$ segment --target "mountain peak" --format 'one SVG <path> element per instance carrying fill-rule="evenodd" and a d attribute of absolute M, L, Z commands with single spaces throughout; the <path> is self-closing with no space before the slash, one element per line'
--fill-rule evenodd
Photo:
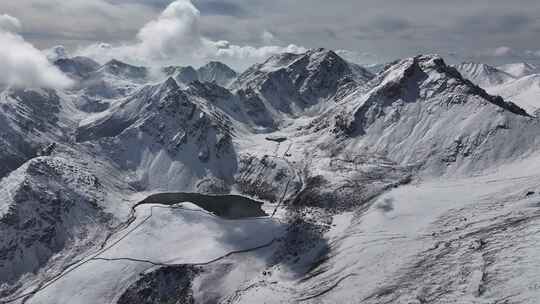
<path fill-rule="evenodd" d="M 388 64 L 385 68 L 377 77 L 377 83 L 383 84 L 393 82 L 400 82 L 405 79 L 414 75 L 415 71 L 420 71 L 432 69 L 444 71 L 450 71 L 449 68 L 444 61 L 439 55 L 419 55 L 417 56 L 395 61 Z"/>
<path fill-rule="evenodd" d="M 320 49 L 311 50 L 306 53 L 305 56 L 309 57 L 310 63 L 307 68 L 310 69 L 319 69 L 322 64 L 326 64 L 327 66 L 336 64 L 347 65 L 346 61 L 337 54 L 334 51 L 322 48 L 318 48 Z"/>
<path fill-rule="evenodd" d="M 368 95 L 367 100 L 371 100 L 376 103 L 388 103 L 380 100 L 401 100 L 405 102 L 415 102 L 419 100 L 430 100 L 436 95 L 448 100 L 451 103 L 465 103 L 472 96 L 476 96 L 497 106 L 519 115 L 529 116 L 524 110 L 512 103 L 504 101 L 501 97 L 489 95 L 487 92 L 462 76 L 456 68 L 447 65 L 443 59 L 437 55 L 421 55 L 414 57 L 398 61 L 388 66 L 374 81 L 375 84 Z"/>
<path fill-rule="evenodd" d="M 221 86 L 227 87 L 237 77 L 237 73 L 232 69 L 228 66 L 221 62 L 217 61 L 211 61 L 197 70 L 199 80 L 205 82 L 214 82 Z"/>
<path fill-rule="evenodd" d="M 168 77 L 166 81 L 163 83 L 162 87 L 171 90 L 175 90 L 179 89 L 179 87 L 177 83 L 172 77 Z"/>
<path fill-rule="evenodd" d="M 283 53 L 272 56 L 263 63 L 254 65 L 240 75 L 230 87 L 240 95 L 246 93 L 251 96 L 255 95 L 273 117 L 275 121 L 283 121 L 283 115 L 295 117 L 304 113 L 317 113 L 325 108 L 325 104 L 336 102 L 350 92 L 365 86 L 371 75 L 368 71 L 356 74 L 350 64 L 334 52 L 326 49 L 313 49 L 301 54 Z"/>
<path fill-rule="evenodd" d="M 331 61 L 329 62 L 338 61 L 345 61 L 337 54 L 332 50 L 321 48 L 316 49 L 311 49 L 304 53 L 299 54 L 291 53 L 282 53 L 274 55 L 270 57 L 263 63 L 255 66 L 251 68 L 259 68 L 260 70 L 269 72 L 283 68 L 286 68 L 291 66 L 298 62 L 304 61 L 308 61 L 310 64 L 310 68 L 313 69 L 317 68 L 317 65 L 325 61 Z"/>
<path fill-rule="evenodd" d="M 116 59 L 113 59 L 108 62 L 104 64 L 101 68 L 102 71 L 105 71 L 113 75 L 118 76 L 134 79 L 142 79 L 148 77 L 148 70 L 146 67 L 136 66 L 126 63 Z"/>
<path fill-rule="evenodd" d="M 115 59 L 112 59 L 110 60 L 104 64 L 104 66 L 117 67 L 125 67 L 132 66 L 128 64 L 119 60 Z"/>
<path fill-rule="evenodd" d="M 59 45 L 43 51 L 47 58 L 50 62 L 54 62 L 60 59 L 64 59 L 69 58 L 69 55 L 67 51 L 64 46 Z"/>
<path fill-rule="evenodd" d="M 503 65 L 499 67 L 499 69 L 517 78 L 519 78 L 530 75 L 534 74 L 538 74 L 540 73 L 540 69 L 536 66 L 526 62 L 518 62 L 520 63 L 515 63 Z"/>
<path fill-rule="evenodd" d="M 233 70 L 230 67 L 223 63 L 219 61 L 209 61 L 208 63 L 201 67 L 217 67 L 226 69 L 230 69 Z"/>
<path fill-rule="evenodd" d="M 111 60 L 107 62 L 102 66 L 105 67 L 113 69 L 146 69 L 143 67 L 137 66 L 129 64 L 125 62 L 115 59 L 111 59 Z"/>
<path fill-rule="evenodd" d="M 195 70 L 192 66 L 188 66 L 184 67 L 179 66 L 177 67 L 171 67 L 167 68 L 169 73 L 168 74 L 180 83 L 185 84 L 189 84 L 194 81 L 198 80 L 198 75 L 197 70 Z"/>
<path fill-rule="evenodd" d="M 191 66 L 171 66 L 165 67 L 161 70 L 168 76 L 172 76 L 179 82 L 185 85 L 188 85 L 195 81 L 208 82 L 214 82 L 221 86 L 226 87 L 237 77 L 237 73 L 228 66 L 221 62 L 217 61 L 211 61 L 198 69 L 196 69 Z"/>
<path fill-rule="evenodd" d="M 100 66 L 97 62 L 87 57 L 77 56 L 70 58 L 61 58 L 54 61 L 54 65 L 58 67 L 63 73 L 67 74 L 73 78 L 85 78 L 89 76 L 93 72 L 97 71 Z"/>
<path fill-rule="evenodd" d="M 312 55 L 321 56 L 337 57 L 341 58 L 338 54 L 333 51 L 334 50 L 323 48 L 315 48 L 307 51 L 306 54 L 312 56 Z"/>
<path fill-rule="evenodd" d="M 477 85 L 486 88 L 498 85 L 510 81 L 514 79 L 514 77 L 506 72 L 489 65 L 480 63 L 470 62 L 466 62 L 455 66 L 455 67 L 463 76 L 471 81 Z"/>

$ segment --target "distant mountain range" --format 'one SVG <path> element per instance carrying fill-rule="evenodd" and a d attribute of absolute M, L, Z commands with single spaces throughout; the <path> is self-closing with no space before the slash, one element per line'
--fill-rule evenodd
<path fill-rule="evenodd" d="M 465 63 L 455 66 L 460 73 L 478 85 L 484 88 L 491 94 L 500 96 L 515 103 L 526 110 L 529 114 L 534 115 L 536 111 L 540 108 L 540 103 L 539 99 L 540 85 L 538 81 L 540 70 L 533 65 L 526 63 L 507 64 L 496 68 L 485 64 L 471 63 Z"/>

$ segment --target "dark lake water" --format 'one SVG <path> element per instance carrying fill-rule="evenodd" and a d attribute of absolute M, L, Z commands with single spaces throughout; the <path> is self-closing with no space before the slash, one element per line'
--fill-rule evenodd
<path fill-rule="evenodd" d="M 177 193 L 161 193 L 152 195 L 136 205 L 149 204 L 155 204 L 172 205 L 183 202 L 190 202 L 216 215 L 217 216 L 229 219 L 237 219 L 255 217 L 261 217 L 269 215 L 262 210 L 263 203 L 246 197 L 235 195 L 210 195 L 195 193 L 186 193 L 181 192 Z"/>

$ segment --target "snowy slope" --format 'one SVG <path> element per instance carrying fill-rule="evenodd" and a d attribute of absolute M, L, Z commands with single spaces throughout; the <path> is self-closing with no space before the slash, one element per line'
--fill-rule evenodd
<path fill-rule="evenodd" d="M 204 82 L 214 82 L 219 85 L 225 87 L 231 84 L 232 81 L 237 77 L 237 73 L 225 64 L 215 61 L 213 61 L 198 69 L 199 81 Z"/>
<path fill-rule="evenodd" d="M 523 62 L 519 63 L 516 63 L 503 65 L 498 67 L 498 69 L 503 71 L 515 77 L 516 78 L 520 78 L 522 77 L 540 73 L 540 69 L 537 67 L 529 63 Z"/>
<path fill-rule="evenodd" d="M 515 158 L 535 149 L 538 143 L 538 121 L 529 117 L 525 111 L 513 104 L 489 95 L 483 90 L 462 77 L 456 70 L 446 65 L 439 56 L 419 56 L 401 61 L 389 67 L 374 81 L 375 85 L 368 93 L 354 93 L 344 99 L 341 106 L 333 109 L 311 123 L 309 129 L 326 135 L 321 136 L 321 145 L 328 145 L 328 136 L 344 136 L 350 140 L 343 142 L 347 151 L 363 151 L 382 154 L 400 164 L 417 165 L 433 174 L 442 174 L 446 172 L 469 172 L 486 168 L 494 164 Z"/>
<path fill-rule="evenodd" d="M 540 275 L 534 266 L 539 262 L 533 248 L 538 246 L 538 227 L 539 215 L 537 207 L 538 194 L 534 193 L 540 184 L 537 168 L 523 162 L 487 176 L 462 179 L 449 179 L 425 181 L 394 189 L 375 200 L 370 208 L 333 217 L 333 226 L 324 236 L 328 245 L 314 249 L 315 258 L 298 261 L 312 266 L 306 273 L 299 275 L 289 268 L 273 267 L 271 278 L 259 277 L 248 282 L 232 303 L 281 303 L 295 301 L 306 303 L 489 303 L 500 301 L 514 303 L 534 303 L 540 295 L 535 283 Z"/>
<path fill-rule="evenodd" d="M 80 81 L 79 86 L 88 97 L 93 98 L 104 98 L 106 99 L 122 97 L 129 95 L 136 91 L 141 85 L 149 81 L 150 73 L 147 68 L 130 65 L 117 60 L 111 60 L 103 65 L 93 72 L 88 75 Z"/>
<path fill-rule="evenodd" d="M 302 115 L 312 115 L 316 114 L 340 100 L 342 96 L 357 88 L 366 84 L 374 75 L 358 66 L 348 63 L 332 51 L 323 49 L 311 50 L 305 54 L 291 54 L 287 53 L 273 56 L 263 63 L 253 66 L 239 76 L 235 82 L 231 85 L 231 89 L 241 96 L 245 96 L 246 102 L 254 109 L 250 111 L 271 117 L 273 127 L 283 124 L 284 120 Z"/>
<path fill-rule="evenodd" d="M 126 227 L 127 232 L 111 238 L 103 251 L 84 264 L 77 268 L 68 275 L 55 282 L 48 289 L 34 295 L 28 303 L 74 303 L 95 303 L 96 299 L 116 299 L 138 278 L 139 274 L 157 264 L 181 265 L 186 264 L 200 264 L 222 257 L 229 253 L 270 244 L 283 230 L 278 223 L 268 219 L 251 219 L 228 221 L 212 216 L 190 204 L 182 204 L 171 207 L 160 205 L 144 205 L 137 208 L 136 220 Z M 84 290 L 74 297 L 72 292 L 78 286 L 90 286 Z M 151 242 L 154 246 L 140 246 Z"/>
<path fill-rule="evenodd" d="M 119 167 L 134 174 L 133 181 L 141 190 L 148 188 L 175 189 L 192 189 L 202 179 L 215 177 L 230 183 L 237 164 L 236 155 L 231 141 L 234 134 L 234 126 L 230 118 L 212 104 L 192 93 L 195 89 L 181 90 L 173 79 L 171 78 L 162 83 L 146 86 L 133 95 L 116 103 L 104 112 L 95 114 L 81 121 L 76 133 L 77 142 L 92 142 L 98 145 L 99 152 L 113 159 Z"/>
<path fill-rule="evenodd" d="M 98 202 L 103 201 L 104 193 L 99 179 L 77 164 L 62 158 L 39 157 L 33 159 L 1 181 L 0 192 L 2 199 L 0 203 L 0 253 L 3 258 L 0 264 L 1 291 L 9 293 L 9 289 L 19 287 L 16 283 L 24 276 L 29 279 L 46 265 L 54 265 L 49 273 L 55 273 L 88 247 L 92 246 L 94 241 L 105 237 L 110 217 L 101 210 Z M 44 276 L 37 279 L 43 280 Z"/>
<path fill-rule="evenodd" d="M 470 80 L 477 85 L 483 88 L 488 88 L 497 85 L 499 85 L 512 80 L 516 77 L 504 70 L 493 67 L 486 64 L 469 62 L 456 65 L 455 67 L 464 77 Z"/>
<path fill-rule="evenodd" d="M 532 74 L 489 89 L 489 93 L 502 96 L 502 97 L 515 103 L 532 115 L 536 115 L 536 111 L 540 108 L 540 74 Z"/>

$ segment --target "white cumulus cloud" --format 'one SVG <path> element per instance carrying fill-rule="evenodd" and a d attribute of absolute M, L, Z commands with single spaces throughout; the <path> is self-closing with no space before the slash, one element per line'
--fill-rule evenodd
<path fill-rule="evenodd" d="M 525 54 L 530 57 L 536 57 L 540 58 L 540 50 L 528 50 L 524 52 L 526 53 Z"/>
<path fill-rule="evenodd" d="M 26 41 L 16 33 L 21 27 L 19 20 L 9 15 L 0 15 L 0 72 L 0 84 L 28 87 L 42 87 L 63 88 L 71 85 L 71 80 L 50 63 L 42 52 Z"/>
<path fill-rule="evenodd" d="M 511 48 L 507 46 L 496 47 L 492 52 L 492 55 L 496 57 L 502 57 L 511 56 L 515 55 L 515 51 Z"/>
<path fill-rule="evenodd" d="M 64 46 L 60 45 L 47 49 L 41 51 L 45 54 L 45 55 L 49 61 L 53 62 L 59 59 L 64 59 L 69 57 L 69 56 L 68 52 Z"/>
<path fill-rule="evenodd" d="M 373 64 L 379 62 L 377 56 L 373 54 L 366 52 L 359 52 L 340 49 L 335 51 L 337 54 L 346 60 L 357 64 L 368 65 Z"/>
<path fill-rule="evenodd" d="M 185 53 L 192 53 L 203 46 L 203 40 L 201 36 L 199 27 L 200 13 L 198 9 L 188 0 L 180 0 L 172 3 L 164 10 L 157 20 L 149 21 L 139 32 L 137 36 L 140 41 L 140 45 L 136 47 L 141 51 L 141 55 L 145 58 L 161 60 L 159 59 L 165 59 Z"/>
<path fill-rule="evenodd" d="M 1 16 L 0 14 L 0 30 L 2 30 L 12 32 L 16 32 L 20 30 L 22 26 L 19 20 L 16 18 L 6 14 L 2 14 Z"/>
<path fill-rule="evenodd" d="M 242 68 L 265 59 L 270 55 L 283 52 L 306 52 L 305 48 L 293 44 L 286 46 L 269 45 L 259 47 L 234 45 L 227 41 L 214 41 L 202 35 L 200 29 L 201 13 L 190 0 L 175 0 L 156 19 L 149 22 L 141 28 L 137 35 L 135 42 L 115 46 L 103 43 L 93 44 L 78 51 L 79 55 L 91 57 L 99 61 L 104 62 L 114 58 L 138 64 L 202 64 L 209 60 L 221 60 L 236 67 Z"/>

